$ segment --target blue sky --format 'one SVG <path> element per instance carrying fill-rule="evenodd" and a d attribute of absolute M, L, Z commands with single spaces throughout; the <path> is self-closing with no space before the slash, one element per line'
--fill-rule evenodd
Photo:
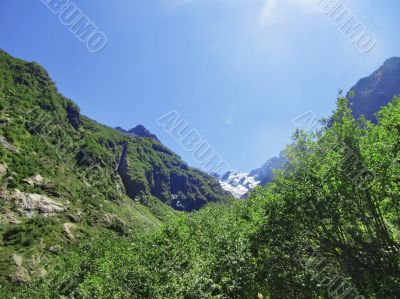
<path fill-rule="evenodd" d="M 157 119 L 175 109 L 237 170 L 248 171 L 258 167 L 285 147 L 295 129 L 293 119 L 309 110 L 321 117 L 329 115 L 334 108 L 336 94 L 339 89 L 348 90 L 358 79 L 369 74 L 381 65 L 386 58 L 400 55 L 400 28 L 398 18 L 400 2 L 395 0 L 342 1 L 377 38 L 377 46 L 370 52 L 362 55 L 315 5 L 313 0 L 163 0 L 73 1 L 108 36 L 108 43 L 100 53 L 93 54 L 76 38 L 40 0 L 0 0 L 0 47 L 12 55 L 42 64 L 49 72 L 61 93 L 77 102 L 84 114 L 104 124 L 129 128 L 141 123 L 160 137 L 162 142 L 183 157 L 190 165 L 197 166 L 191 156 L 157 124 Z"/>

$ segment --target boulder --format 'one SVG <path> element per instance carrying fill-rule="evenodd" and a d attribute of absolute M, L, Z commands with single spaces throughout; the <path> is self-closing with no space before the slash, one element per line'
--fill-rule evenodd
<path fill-rule="evenodd" d="M 7 174 L 7 168 L 4 164 L 0 164 L 0 179 L 6 176 Z"/>
<path fill-rule="evenodd" d="M 32 179 L 35 185 L 40 186 L 42 186 L 44 182 L 44 178 L 39 174 L 38 174 L 36 175 L 35 175 Z"/>
<path fill-rule="evenodd" d="M 7 201 L 16 201 L 19 207 L 19 211 L 23 214 L 30 217 L 37 213 L 44 214 L 45 216 L 49 214 L 57 214 L 65 212 L 67 209 L 64 205 L 44 195 L 29 193 L 25 193 L 18 190 L 13 191 L 15 192 L 10 192 L 4 191 L 0 192 L 0 197 Z"/>
<path fill-rule="evenodd" d="M 14 263 L 17 267 L 21 267 L 22 266 L 23 258 L 21 256 L 14 253 L 13 252 L 12 258 L 14 262 Z"/>
<path fill-rule="evenodd" d="M 69 216 L 68 214 L 68 218 L 69 218 L 71 222 L 76 223 L 82 222 L 81 221 L 81 215 L 70 214 Z"/>
<path fill-rule="evenodd" d="M 33 177 L 23 179 L 22 182 L 23 183 L 29 186 L 34 187 L 46 187 L 51 186 L 51 183 L 49 181 L 45 181 L 45 179 L 39 174 L 38 174 Z"/>
<path fill-rule="evenodd" d="M 22 182 L 22 183 L 31 187 L 34 187 L 34 183 L 32 179 L 30 178 L 25 178 L 27 179 L 23 179 Z"/>
<path fill-rule="evenodd" d="M 73 230 L 77 228 L 76 224 L 72 223 L 64 223 L 63 226 L 63 230 L 68 240 L 69 239 L 71 241 L 75 239 L 75 237 L 72 231 Z"/>
<path fill-rule="evenodd" d="M 29 282 L 31 279 L 29 272 L 22 266 L 23 260 L 22 256 L 19 255 L 15 253 L 13 253 L 12 258 L 13 261 L 15 266 L 15 271 L 11 278 L 14 283 L 19 284 Z"/>
<path fill-rule="evenodd" d="M 54 245 L 56 246 L 50 246 L 48 249 L 48 251 L 54 254 L 58 254 L 62 249 L 63 248 L 59 245 Z"/>
<path fill-rule="evenodd" d="M 12 276 L 11 279 L 14 283 L 19 284 L 30 282 L 31 278 L 28 271 L 23 267 L 17 267 L 16 270 Z"/>
<path fill-rule="evenodd" d="M 12 152 L 18 153 L 20 151 L 8 141 L 7 140 L 5 137 L 0 135 L 0 145 L 2 146 L 8 150 Z"/>

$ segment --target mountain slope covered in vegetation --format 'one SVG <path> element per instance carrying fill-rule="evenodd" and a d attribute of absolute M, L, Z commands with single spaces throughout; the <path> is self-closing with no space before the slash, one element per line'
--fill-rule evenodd
<path fill-rule="evenodd" d="M 43 263 L 38 263 L 36 256 L 44 252 L 48 255 L 57 253 L 70 243 L 96 235 L 106 228 L 122 236 L 152 230 L 160 225 L 173 210 L 191 211 L 200 208 L 209 202 L 223 202 L 229 200 L 229 196 L 221 188 L 216 180 L 208 175 L 190 167 L 155 138 L 147 138 L 120 132 L 97 123 L 81 114 L 76 104 L 59 93 L 46 71 L 36 63 L 30 63 L 11 57 L 7 53 L 0 51 L 0 221 L 0 281 L 25 282 L 34 277 L 44 275 Z"/>
<path fill-rule="evenodd" d="M 54 298 L 61 295 L 79 298 L 328 298 L 398 298 L 400 294 L 400 166 L 400 97 L 380 111 L 377 125 L 355 120 L 345 98 L 340 97 L 331 122 L 324 125 L 317 133 L 295 132 L 292 144 L 284 151 L 289 163 L 278 172 L 274 181 L 266 187 L 258 187 L 246 201 L 237 201 L 228 206 L 213 204 L 193 215 L 181 214 L 172 217 L 159 229 L 149 234 L 121 237 L 102 235 L 88 242 L 82 242 L 54 259 L 55 267 L 50 269 L 48 275 L 14 291 L 22 298 Z"/>
<path fill-rule="evenodd" d="M 2 217 L 1 236 L 1 293 L 7 297 L 30 298 L 271 298 L 400 298 L 400 98 L 396 98 L 378 113 L 376 123 L 363 119 L 355 119 L 346 98 L 339 95 L 336 110 L 317 132 L 295 131 L 292 143 L 284 152 L 287 162 L 268 186 L 256 188 L 247 199 L 226 204 L 211 203 L 196 213 L 173 213 L 166 216 L 166 206 L 152 194 L 163 194 L 164 187 L 155 191 L 151 187 L 161 188 L 158 182 L 152 185 L 151 177 L 143 176 L 149 163 L 153 169 L 163 168 L 161 154 L 170 155 L 166 149 L 157 154 L 153 153 L 161 145 L 152 139 L 136 138 L 115 132 L 79 115 L 77 108 L 69 100 L 40 102 L 40 110 L 52 108 L 51 115 L 73 139 L 72 145 L 86 150 L 72 155 L 80 169 L 94 168 L 91 175 L 106 169 L 109 177 L 78 175 L 65 160 L 75 147 L 58 158 L 53 147 L 42 144 L 46 140 L 55 145 L 58 139 L 51 134 L 44 138 L 38 134 L 44 126 L 33 129 L 27 124 L 36 123 L 39 116 L 21 112 L 32 106 L 20 98 L 37 99 L 30 93 L 46 86 L 45 74 L 29 64 L 22 65 L 34 68 L 33 87 L 31 76 L 11 79 L 25 84 L 2 84 L 2 106 L 7 115 L 2 115 L 1 162 L 2 187 L 1 200 Z M 124 188 L 133 177 L 147 193 L 134 194 Z M 93 163 L 83 159 L 85 154 L 101 164 L 101 168 L 92 167 Z M 134 208 L 143 216 L 132 218 Z M 169 162 L 168 169 L 174 169 L 176 162 Z M 131 165 L 136 165 L 132 173 L 128 171 Z M 64 243 L 56 242 L 62 234 Z M 5 276 L 12 269 L 13 276 Z"/>

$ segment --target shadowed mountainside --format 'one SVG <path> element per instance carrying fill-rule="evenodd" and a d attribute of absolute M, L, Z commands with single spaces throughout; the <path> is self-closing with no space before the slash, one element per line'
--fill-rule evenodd
<path fill-rule="evenodd" d="M 352 109 L 354 117 L 358 118 L 362 115 L 376 124 L 376 118 L 375 113 L 379 111 L 381 107 L 385 106 L 392 100 L 394 96 L 400 95 L 400 58 L 394 57 L 385 61 L 383 65 L 371 75 L 362 79 L 353 87 L 348 95 L 350 108 Z"/>

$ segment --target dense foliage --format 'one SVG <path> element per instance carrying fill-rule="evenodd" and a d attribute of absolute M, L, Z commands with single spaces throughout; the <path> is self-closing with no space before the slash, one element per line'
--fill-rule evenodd
<path fill-rule="evenodd" d="M 82 233 L 86 236 L 50 256 L 42 252 L 36 257 L 44 262 L 46 274 L 20 285 L 1 284 L 3 294 L 20 298 L 57 298 L 61 296 L 79 298 L 376 298 L 400 298 L 400 97 L 379 112 L 377 125 L 362 119 L 355 120 L 345 98 L 339 96 L 337 108 L 331 117 L 315 132 L 296 131 L 292 143 L 284 152 L 287 162 L 283 170 L 278 171 L 273 182 L 252 192 L 248 200 L 238 201 L 228 205 L 210 204 L 196 213 L 175 213 L 164 217 L 164 224 L 152 231 L 132 233 L 114 222 L 113 230 L 95 230 L 95 226 L 82 226 Z M 127 153 L 126 166 L 135 165 L 120 182 L 127 180 L 143 185 L 144 189 L 168 202 L 170 188 L 165 185 L 144 175 L 150 169 L 157 169 L 161 176 L 171 175 L 171 169 L 180 168 L 178 159 L 167 159 L 170 151 L 163 149 L 154 156 L 152 150 L 160 145 L 151 140 L 140 139 L 116 150 Z M 1 271 L 5 271 L 3 262 L 11 249 L 18 250 L 30 244 L 47 243 L 60 233 L 57 219 L 45 219 L 38 217 L 16 225 L 9 224 L 2 231 Z M 114 149 L 124 135 L 117 135 L 97 124 L 81 117 L 77 129 L 73 126 L 66 127 L 93 158 L 104 162 L 112 159 L 111 152 L 100 145 L 107 143 Z M 50 168 L 46 168 L 34 158 L 26 159 L 1 148 L 2 159 L 18 171 L 7 184 L 28 190 L 33 187 L 22 186 L 19 179 L 34 174 L 37 168 L 45 175 L 55 178 Z M 92 214 L 112 208 L 105 203 L 119 200 L 103 186 L 87 186 L 88 192 L 99 192 L 104 200 L 88 195 L 80 207 L 96 206 L 83 216 L 88 222 Z M 5 137 L 21 150 L 29 143 L 36 152 L 48 151 L 47 156 L 52 158 L 52 152 L 24 130 L 16 131 L 2 129 Z M 62 195 L 74 192 L 79 180 L 57 171 L 62 181 L 55 180 Z M 190 192 L 208 193 L 196 185 Z M 76 107 L 70 107 L 72 120 L 76 120 Z M 125 202 L 125 220 L 131 215 Z M 22 82 L 29 83 L 30 78 L 22 78 Z M 65 114 L 65 109 L 59 109 L 60 116 Z M 81 139 L 81 134 L 94 137 Z M 193 169 L 182 175 L 187 178 Z M 17 130 L 21 126 L 7 125 Z"/>

